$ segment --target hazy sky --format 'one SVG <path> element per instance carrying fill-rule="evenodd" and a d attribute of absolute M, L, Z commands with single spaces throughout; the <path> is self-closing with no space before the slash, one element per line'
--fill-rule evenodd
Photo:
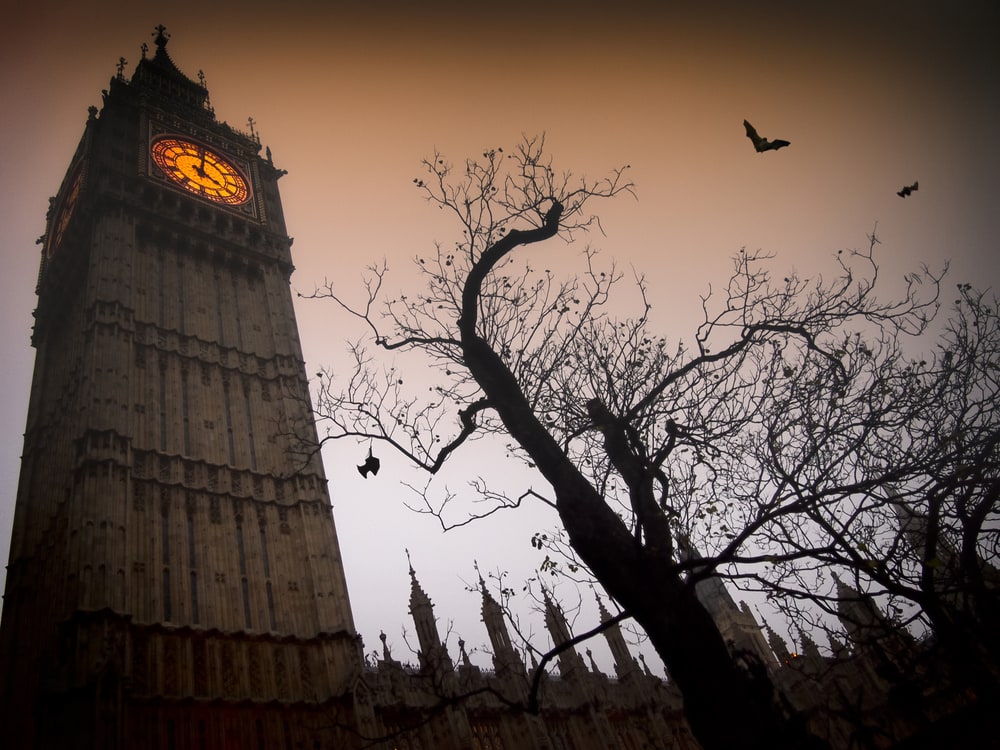
<path fill-rule="evenodd" d="M 596 177 L 618 164 L 631 164 L 639 200 L 623 199 L 600 210 L 606 235 L 589 238 L 620 264 L 645 273 L 654 292 L 654 319 L 668 339 L 690 338 L 700 292 L 725 281 L 731 256 L 742 246 L 775 251 L 778 270 L 793 267 L 805 276 L 830 270 L 836 249 L 864 247 L 876 221 L 888 277 L 951 260 L 951 281 L 998 287 L 1000 82 L 999 25 L 995 2 L 843 1 L 801 11 L 805 3 L 645 3 L 503 3 L 471 9 L 459 2 L 345 4 L 338 2 L 113 2 L 94 8 L 80 2 L 19 3 L 0 28 L 0 126 L 4 139 L 0 212 L 6 268 L 0 280 L 3 364 L 0 421 L 6 434 L 0 454 L 0 558 L 6 560 L 33 354 L 29 344 L 39 248 L 48 198 L 56 192 L 88 116 L 123 56 L 130 76 L 156 23 L 167 25 L 171 58 L 192 79 L 203 69 L 217 117 L 245 130 L 248 115 L 286 176 L 280 183 L 296 266 L 294 287 L 307 292 L 329 275 L 349 294 L 367 264 L 386 258 L 400 287 L 406 284 L 412 257 L 455 238 L 454 230 L 411 186 L 421 159 L 437 148 L 455 160 L 544 131 L 557 166 Z M 326 463 L 356 621 L 370 652 L 384 628 L 398 658 L 407 658 L 400 629 L 409 629 L 405 546 L 443 626 L 450 620 L 471 649 L 485 642 L 477 596 L 464 592 L 463 581 L 474 581 L 473 558 L 485 569 L 513 568 L 515 579 L 540 562 L 528 539 L 548 521 L 544 512 L 512 515 L 496 525 L 441 535 L 434 521 L 405 511 L 402 460 L 382 452 L 384 474 L 364 483 L 353 469 L 366 449 L 340 442 L 326 450 Z M 345 342 L 361 332 L 323 303 L 303 301 L 298 312 L 308 370 L 338 362 Z M 757 155 L 742 131 L 746 117 L 767 137 L 791 140 L 789 149 Z M 538 252 L 574 257 L 578 249 L 557 243 Z M 917 179 L 921 189 L 904 201 L 895 191 Z"/>

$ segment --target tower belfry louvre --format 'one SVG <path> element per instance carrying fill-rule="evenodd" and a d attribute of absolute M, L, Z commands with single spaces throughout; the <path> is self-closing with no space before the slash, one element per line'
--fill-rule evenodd
<path fill-rule="evenodd" d="M 167 35 L 162 26 L 129 79 L 120 64 L 99 111 L 92 107 L 80 142 L 46 218 L 32 343 L 36 350 L 0 635 L 0 721 L 7 748 L 138 748 L 311 747 L 318 721 L 328 742 L 338 735 L 331 725 L 357 726 L 362 665 L 325 478 L 318 454 L 306 455 L 296 447 L 316 437 L 290 289 L 291 255 L 277 184 L 284 172 L 260 154 L 259 139 L 216 120 L 205 85 L 182 74 L 167 53 Z"/>

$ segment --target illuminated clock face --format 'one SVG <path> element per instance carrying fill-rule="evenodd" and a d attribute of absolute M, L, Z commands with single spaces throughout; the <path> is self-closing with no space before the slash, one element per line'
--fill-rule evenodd
<path fill-rule="evenodd" d="M 59 247 L 76 205 L 82 187 L 83 175 L 82 169 L 77 169 L 70 181 L 69 186 L 61 199 L 56 217 L 51 227 L 47 249 L 47 254 L 50 258 Z"/>
<path fill-rule="evenodd" d="M 247 181 L 235 166 L 224 157 L 199 144 L 179 138 L 165 137 L 155 141 L 151 148 L 151 154 L 154 162 L 165 175 L 189 191 L 205 198 L 228 205 L 239 205 L 248 201 L 250 195 Z"/>

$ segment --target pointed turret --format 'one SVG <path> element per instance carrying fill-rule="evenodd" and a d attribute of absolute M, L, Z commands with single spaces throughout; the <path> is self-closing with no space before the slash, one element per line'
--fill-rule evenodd
<path fill-rule="evenodd" d="M 720 577 L 716 575 L 710 575 L 697 583 L 695 587 L 698 598 L 722 630 L 724 621 L 731 617 L 738 609 L 736 602 L 729 593 Z M 681 535 L 678 539 L 678 547 L 680 559 L 684 562 L 700 560 L 704 558 L 688 537 Z"/>
<path fill-rule="evenodd" d="M 573 637 L 564 615 L 558 605 L 552 601 L 547 592 L 543 587 L 544 611 L 544 618 L 555 647 L 568 643 Z M 569 647 L 558 655 L 559 666 L 561 675 L 565 678 L 573 675 L 582 676 L 587 670 L 583 659 L 573 647 Z"/>
<path fill-rule="evenodd" d="M 699 581 L 695 586 L 697 597 L 708 611 L 734 655 L 742 655 L 759 661 L 769 670 L 776 668 L 777 662 L 763 635 L 762 628 L 744 601 L 738 605 L 728 591 L 722 578 L 713 574 Z M 678 544 L 681 560 L 688 561 L 702 559 L 702 555 L 687 537 L 681 536 Z"/>
<path fill-rule="evenodd" d="M 838 638 L 832 633 L 827 633 L 827 635 L 831 651 L 836 659 L 843 660 L 850 657 L 850 651 L 845 643 Z"/>
<path fill-rule="evenodd" d="M 482 620 L 486 628 L 493 651 L 493 663 L 495 672 L 501 679 L 505 679 L 516 676 L 523 676 L 525 672 L 523 663 L 517 654 L 511 642 L 506 625 L 502 608 L 491 595 L 488 590 L 485 581 L 480 577 L 479 584 L 482 597 Z"/>
<path fill-rule="evenodd" d="M 861 595 L 857 590 L 841 580 L 836 573 L 831 573 L 836 584 L 838 604 L 838 616 L 847 633 L 849 639 L 856 644 L 860 644 L 876 632 L 884 632 L 891 629 L 888 624 L 884 615 L 874 607 L 869 597 Z"/>
<path fill-rule="evenodd" d="M 419 656 L 421 668 L 442 669 L 451 670 L 453 666 L 446 649 L 442 643 L 436 627 L 433 604 L 418 582 L 412 564 L 408 568 L 411 580 L 411 589 L 409 607 L 409 612 L 413 618 L 419 645 Z"/>
<path fill-rule="evenodd" d="M 801 646 L 799 668 L 809 674 L 815 675 L 823 673 L 826 667 L 826 661 L 820 652 L 817 645 L 812 639 L 808 633 L 801 631 L 800 636 Z"/>
<path fill-rule="evenodd" d="M 168 54 L 167 47 L 169 37 L 164 26 L 159 24 L 153 32 L 155 51 L 151 59 L 145 56 L 145 44 L 142 58 L 131 79 L 132 86 L 145 89 L 151 93 L 168 98 L 175 104 L 182 104 L 196 111 L 210 112 L 208 101 L 208 90 L 203 84 L 193 81 L 180 71 Z"/>
<path fill-rule="evenodd" d="M 382 657 L 384 662 L 388 664 L 396 663 L 392 657 L 391 652 L 387 644 L 387 636 L 384 631 L 381 631 L 379 637 L 382 644 Z"/>
<path fill-rule="evenodd" d="M 592 650 L 588 648 L 585 652 L 587 656 L 590 666 L 590 670 L 593 674 L 597 675 L 604 676 L 594 660 Z"/>
<path fill-rule="evenodd" d="M 853 652 L 865 654 L 875 659 L 894 663 L 907 661 L 912 657 L 913 639 L 905 629 L 898 626 L 879 610 L 874 600 L 841 580 L 837 575 L 832 574 L 837 586 L 838 606 L 838 616 L 846 631 L 850 647 Z"/>
<path fill-rule="evenodd" d="M 613 656 L 616 673 L 619 679 L 624 681 L 633 677 L 639 672 L 639 665 L 629 651 L 619 625 L 615 623 L 604 630 L 603 633 Z M 612 618 L 600 597 L 597 597 L 599 613 L 601 623 L 608 623 Z"/>
<path fill-rule="evenodd" d="M 766 625 L 767 639 L 771 649 L 778 659 L 780 663 L 787 665 L 791 662 L 792 656 L 788 649 L 787 644 L 784 639 L 773 630 L 770 625 Z"/>

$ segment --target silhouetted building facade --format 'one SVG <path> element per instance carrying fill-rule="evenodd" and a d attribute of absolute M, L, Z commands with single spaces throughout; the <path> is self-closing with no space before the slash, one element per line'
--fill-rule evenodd
<path fill-rule="evenodd" d="M 216 120 L 205 85 L 183 76 L 167 54 L 167 37 L 162 26 L 129 80 L 120 66 L 99 109 L 92 107 L 84 132 L 45 224 L 32 343 L 36 350 L 0 637 L 0 731 L 10 748 L 292 748 L 313 740 L 312 724 L 357 726 L 354 683 L 361 677 L 362 655 L 352 616 L 320 457 L 296 450 L 299 437 L 315 443 L 314 424 L 290 291 L 291 255 L 277 184 L 283 172 L 261 155 L 259 139 Z"/>

